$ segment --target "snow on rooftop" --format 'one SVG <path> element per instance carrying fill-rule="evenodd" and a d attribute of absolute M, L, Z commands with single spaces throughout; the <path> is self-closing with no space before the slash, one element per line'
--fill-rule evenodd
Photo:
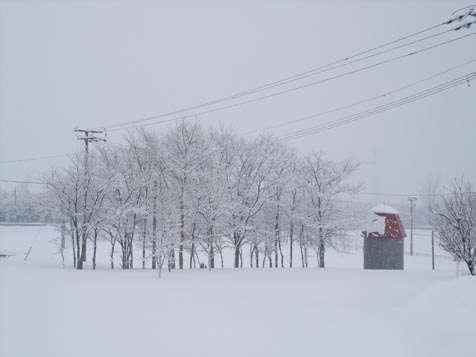
<path fill-rule="evenodd" d="M 376 233 L 380 235 L 385 235 L 386 221 L 386 220 L 385 216 L 380 216 L 376 215 L 373 213 L 371 213 L 369 218 L 367 227 L 367 231 L 369 234 L 374 233 Z"/>
<path fill-rule="evenodd" d="M 370 210 L 371 213 L 377 213 L 394 214 L 399 214 L 399 211 L 385 204 L 379 204 Z"/>

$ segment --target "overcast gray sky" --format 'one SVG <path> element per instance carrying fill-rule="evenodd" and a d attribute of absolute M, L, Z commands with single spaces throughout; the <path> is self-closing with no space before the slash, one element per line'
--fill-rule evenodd
<path fill-rule="evenodd" d="M 69 153 L 81 148 L 72 131 L 74 127 L 97 127 L 151 116 L 231 94 L 310 69 L 420 30 L 448 19 L 454 10 L 469 5 L 475 1 L 189 1 L 0 1 L 0 161 Z M 344 126 L 288 142 L 302 153 L 321 150 L 336 158 L 352 157 L 363 163 L 357 178 L 366 183 L 367 191 L 419 193 L 428 176 L 439 177 L 443 184 L 462 174 L 476 182 L 476 120 L 474 110 L 476 91 L 476 82 L 470 87 L 462 86 L 436 96 Z M 476 35 L 443 47 L 349 76 L 267 100 L 199 117 L 205 125 L 225 124 L 243 133 L 334 108 L 391 90 L 476 58 Z M 66 158 L 48 160 L 0 164 L 0 179 L 31 179 L 51 166 L 66 163 Z M 270 131 L 278 136 L 385 103 L 381 101 L 328 116 L 302 122 Z M 475 63 L 403 93 L 408 94 L 476 70 Z M 419 48 L 475 31 L 475 26 L 413 47 Z M 109 133 L 110 139 L 120 143 L 123 132 Z M 156 130 L 165 130 L 165 125 L 150 126 Z"/>

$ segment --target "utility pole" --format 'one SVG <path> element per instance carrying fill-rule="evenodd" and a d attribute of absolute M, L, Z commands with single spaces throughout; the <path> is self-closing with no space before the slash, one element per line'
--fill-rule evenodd
<path fill-rule="evenodd" d="M 85 167 L 85 173 L 87 173 L 88 165 L 89 147 L 89 143 L 92 142 L 97 142 L 101 141 L 105 142 L 107 140 L 104 138 L 102 138 L 95 136 L 99 134 L 104 134 L 105 137 L 105 130 L 101 130 L 79 129 L 77 128 L 73 130 L 76 133 L 81 133 L 85 136 L 78 136 L 77 139 L 79 140 L 83 140 L 85 145 L 84 163 Z"/>
<path fill-rule="evenodd" d="M 78 136 L 77 139 L 83 141 L 85 146 L 84 147 L 84 186 L 88 182 L 89 176 L 89 143 L 102 141 L 106 142 L 105 135 L 106 137 L 105 130 L 101 130 L 81 129 L 75 128 L 74 132 L 84 136 Z M 83 262 L 87 261 L 86 260 L 86 247 L 87 237 L 83 237 L 82 241 L 81 256 L 78 262 L 78 266 L 82 269 Z M 84 210 L 86 213 L 87 209 L 88 191 L 86 188 L 84 191 Z M 104 134 L 104 138 L 98 137 L 97 134 Z"/>
<path fill-rule="evenodd" d="M 413 256 L 413 225 L 414 221 L 413 214 L 413 210 L 415 206 L 415 203 L 414 203 L 417 199 L 418 198 L 414 196 L 410 196 L 408 199 L 410 202 L 410 210 L 411 222 L 410 245 L 410 256 Z"/>

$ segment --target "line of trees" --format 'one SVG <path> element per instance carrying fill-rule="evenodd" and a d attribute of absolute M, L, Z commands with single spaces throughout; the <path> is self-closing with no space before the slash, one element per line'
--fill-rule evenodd
<path fill-rule="evenodd" d="M 223 251 L 232 248 L 235 268 L 243 267 L 243 254 L 249 254 L 250 267 L 269 266 L 284 267 L 283 241 L 290 245 L 289 266 L 293 267 L 293 249 L 301 249 L 301 266 L 307 266 L 307 250 L 314 250 L 318 258 L 319 266 L 324 268 L 326 250 L 330 247 L 338 248 L 345 245 L 348 231 L 354 221 L 349 211 L 342 209 L 342 197 L 356 193 L 361 187 L 351 182 L 358 165 L 350 160 L 337 161 L 329 159 L 319 152 L 301 158 L 290 148 L 272 137 L 264 136 L 253 139 L 245 139 L 226 129 L 205 129 L 197 123 L 182 122 L 163 135 L 143 130 L 129 133 L 126 137 L 126 145 L 98 145 L 86 159 L 79 154 L 73 158 L 68 166 L 54 169 L 42 178 L 48 190 L 43 206 L 57 209 L 71 238 L 75 268 L 83 269 L 87 252 L 92 252 L 92 268 L 96 268 L 96 253 L 99 239 L 110 243 L 110 266 L 114 269 L 114 256 L 119 252 L 122 269 L 134 268 L 139 260 L 143 268 L 150 264 L 153 269 L 214 268 L 223 264 Z M 205 263 L 198 260 L 204 255 L 208 258 Z"/>
<path fill-rule="evenodd" d="M 38 203 L 42 201 L 43 197 L 43 192 L 31 192 L 27 184 L 19 184 L 14 189 L 7 191 L 0 189 L 0 222 L 15 223 L 49 222 L 53 220 L 52 212 L 41 207 Z"/>

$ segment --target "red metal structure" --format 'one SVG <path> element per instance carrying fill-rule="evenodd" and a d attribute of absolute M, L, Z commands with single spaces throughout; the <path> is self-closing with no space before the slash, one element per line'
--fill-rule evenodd
<path fill-rule="evenodd" d="M 401 239 L 407 237 L 398 212 L 390 207 L 385 205 L 379 205 L 371 210 L 371 215 L 368 228 L 367 237 L 374 238 L 399 238 Z"/>
<path fill-rule="evenodd" d="M 404 242 L 403 238 L 407 236 L 400 219 L 399 212 L 391 207 L 382 204 L 371 209 L 369 214 L 367 230 L 363 232 L 364 240 L 364 269 L 396 269 L 400 270 L 404 268 Z"/>

